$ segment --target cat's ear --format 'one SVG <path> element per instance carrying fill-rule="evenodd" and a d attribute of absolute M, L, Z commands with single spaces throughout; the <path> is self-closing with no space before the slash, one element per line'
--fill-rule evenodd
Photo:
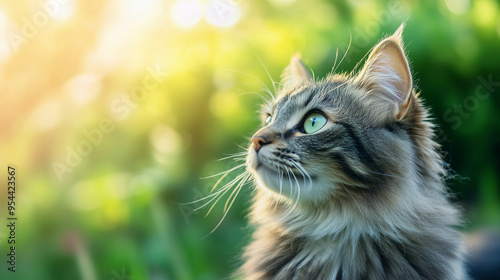
<path fill-rule="evenodd" d="M 281 82 L 284 87 L 293 86 L 299 84 L 308 82 L 313 78 L 307 68 L 302 61 L 299 52 L 292 57 L 289 65 L 285 69 L 282 74 Z"/>
<path fill-rule="evenodd" d="M 402 119 L 407 113 L 410 106 L 413 86 L 412 77 L 409 66 L 408 61 L 403 48 L 402 35 L 404 22 L 392 36 L 385 39 L 375 46 L 361 71 L 356 78 L 361 84 L 365 88 L 369 90 L 369 94 L 376 94 L 395 105 L 396 110 L 395 114 L 398 119 Z"/>

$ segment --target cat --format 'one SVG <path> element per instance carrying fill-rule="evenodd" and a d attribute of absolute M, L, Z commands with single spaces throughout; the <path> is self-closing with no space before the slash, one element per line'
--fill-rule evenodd
<path fill-rule="evenodd" d="M 314 80 L 298 54 L 284 71 L 282 85 L 276 97 L 262 107 L 263 127 L 253 135 L 246 159 L 247 167 L 257 184 L 249 216 L 250 222 L 255 228 L 251 242 L 245 249 L 242 266 L 236 274 L 242 279 L 341 279 L 345 280 L 376 279 L 449 279 L 457 280 L 468 279 L 464 266 L 464 248 L 461 235 L 455 228 L 461 224 L 460 213 L 450 201 L 444 181 L 446 171 L 437 143 L 433 141 L 433 125 L 414 85 L 402 39 L 403 23 L 395 33 L 379 42 L 372 50 L 359 73 L 330 75 L 321 80 Z"/>

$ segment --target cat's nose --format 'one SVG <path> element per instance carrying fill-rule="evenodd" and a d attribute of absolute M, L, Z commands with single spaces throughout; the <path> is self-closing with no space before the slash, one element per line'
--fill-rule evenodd
<path fill-rule="evenodd" d="M 272 143 L 264 136 L 258 136 L 254 135 L 251 139 L 252 142 L 255 150 L 258 153 L 261 148 L 263 146 Z"/>

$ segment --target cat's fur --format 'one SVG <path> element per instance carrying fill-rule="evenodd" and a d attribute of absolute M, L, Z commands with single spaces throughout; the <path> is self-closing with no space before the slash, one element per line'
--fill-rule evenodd
<path fill-rule="evenodd" d="M 369 279 L 467 279 L 463 264 L 463 248 L 460 233 L 452 227 L 460 224 L 459 213 L 449 201 L 443 178 L 445 172 L 437 144 L 432 140 L 433 134 L 427 111 L 413 88 L 412 78 L 402 43 L 402 25 L 396 33 L 380 42 L 373 50 L 361 71 L 354 75 L 332 75 L 320 81 L 313 80 L 298 56 L 294 57 L 285 72 L 285 78 L 277 98 L 263 107 L 264 118 L 271 115 L 270 122 L 255 134 L 247 158 L 248 167 L 256 180 L 257 186 L 250 217 L 256 229 L 244 255 L 245 261 L 238 274 L 245 279 L 342 279 L 346 280 Z M 320 130 L 311 134 L 304 133 L 299 127 L 310 110 L 317 110 L 327 117 L 328 123 Z"/>

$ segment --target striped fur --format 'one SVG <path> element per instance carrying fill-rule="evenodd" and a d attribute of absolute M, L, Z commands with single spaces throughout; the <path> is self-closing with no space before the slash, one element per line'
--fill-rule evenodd
<path fill-rule="evenodd" d="M 319 81 L 310 80 L 303 70 L 294 72 L 305 76 L 289 79 L 302 81 L 282 88 L 278 98 L 263 107 L 264 118 L 272 116 L 271 122 L 255 133 L 270 142 L 257 152 L 253 144 L 249 149 L 247 164 L 258 185 L 250 216 L 251 223 L 256 227 L 251 244 L 247 246 L 244 256 L 245 262 L 237 274 L 244 279 L 437 279 L 467 279 L 463 266 L 463 248 L 460 233 L 453 228 L 460 223 L 459 213 L 449 201 L 443 178 L 445 172 L 437 144 L 432 140 L 433 134 L 427 111 L 414 91 L 407 61 L 402 47 L 401 30 L 377 45 L 359 75 L 333 75 Z M 324 128 L 312 134 L 301 133 L 300 128 L 302 120 L 311 111 L 320 111 L 329 119 Z M 304 67 L 301 63 L 289 67 Z"/>

